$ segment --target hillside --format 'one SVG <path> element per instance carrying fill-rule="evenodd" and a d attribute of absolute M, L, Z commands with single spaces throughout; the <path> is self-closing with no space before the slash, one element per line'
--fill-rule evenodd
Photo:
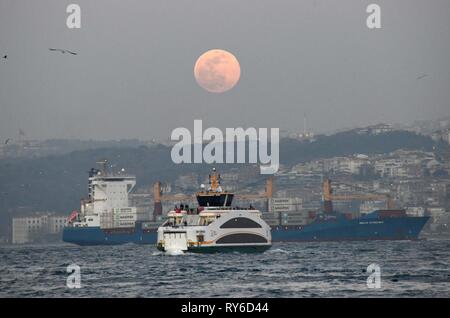
<path fill-rule="evenodd" d="M 404 131 L 397 131 L 385 134 L 375 135 L 360 135 L 353 131 L 347 131 L 328 136 L 318 136 L 314 142 L 301 142 L 291 139 L 285 139 L 280 142 L 280 158 L 283 164 L 292 164 L 312 160 L 318 158 L 326 158 L 338 156 L 344 156 L 358 153 L 363 154 L 375 154 L 388 153 L 400 149 L 405 149 L 429 151 L 433 151 L 433 146 L 437 145 L 428 137 Z"/>
<path fill-rule="evenodd" d="M 5 221 L 4 217 L 14 213 L 21 207 L 31 207 L 35 210 L 50 210 L 65 213 L 79 206 L 79 199 L 86 195 L 86 186 L 87 170 L 92 167 L 99 158 L 107 158 L 119 168 L 123 167 L 137 176 L 139 186 L 146 186 L 150 189 L 151 184 L 157 180 L 174 181 L 178 175 L 193 172 L 204 173 L 208 171 L 207 165 L 195 164 L 176 165 L 172 163 L 170 156 L 171 147 L 161 146 L 150 147 L 140 146 L 138 147 L 105 148 L 76 151 L 69 154 L 57 155 L 34 159 L 6 160 L 0 161 L 0 222 Z M 362 153 L 366 154 L 391 152 L 397 149 L 417 149 L 431 151 L 436 144 L 429 138 L 406 132 L 396 132 L 380 135 L 359 135 L 354 132 L 346 132 L 328 136 L 318 136 L 315 142 L 302 142 L 291 139 L 283 139 L 280 143 L 280 159 L 282 164 L 289 165 L 313 159 Z M 224 165 L 219 167 L 223 172 L 234 165 Z"/>

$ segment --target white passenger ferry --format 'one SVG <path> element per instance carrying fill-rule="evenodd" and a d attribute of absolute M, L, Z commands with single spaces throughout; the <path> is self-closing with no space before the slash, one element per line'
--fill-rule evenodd
<path fill-rule="evenodd" d="M 244 209 L 230 207 L 234 194 L 221 189 L 219 176 L 213 168 L 213 174 L 209 176 L 210 184 L 208 190 L 203 189 L 197 193 L 197 200 L 201 206 L 194 211 L 182 205 L 169 212 L 166 221 L 158 229 L 157 246 L 159 250 L 170 252 L 184 251 L 195 252 L 226 252 L 230 251 L 251 252 L 261 252 L 271 248 L 271 228 L 261 217 L 261 212 L 253 208 Z"/>

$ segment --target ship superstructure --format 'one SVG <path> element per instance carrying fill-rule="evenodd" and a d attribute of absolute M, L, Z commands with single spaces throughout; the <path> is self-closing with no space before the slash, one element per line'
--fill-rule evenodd
<path fill-rule="evenodd" d="M 88 185 L 88 197 L 81 200 L 80 212 L 76 211 L 72 212 L 63 231 L 63 241 L 83 245 L 123 244 L 129 242 L 144 243 L 148 243 L 156 240 L 156 228 L 150 220 L 139 220 L 136 207 L 130 205 L 129 195 L 136 185 L 136 180 L 135 176 L 127 174 L 123 169 L 117 172 L 109 172 L 107 160 L 103 160 L 98 162 L 100 169 L 93 168 L 89 170 Z"/>
<path fill-rule="evenodd" d="M 81 206 L 79 215 L 67 224 L 76 227 L 99 227 L 103 229 L 135 227 L 136 219 L 136 207 L 129 206 L 128 194 L 133 190 L 136 184 L 136 180 L 135 176 L 125 174 L 124 170 L 116 173 L 109 173 L 106 166 L 107 161 L 101 161 L 102 169 L 97 169 L 93 168 L 89 171 L 88 186 L 88 199 L 81 199 Z"/>
<path fill-rule="evenodd" d="M 214 167 L 212 172 L 209 176 L 209 184 L 207 189 L 202 183 L 201 190 L 196 195 L 197 201 L 200 207 L 207 207 L 211 206 L 220 207 L 230 207 L 232 203 L 234 197 L 234 193 L 230 192 L 224 190 L 221 184 L 221 180 L 220 173 L 219 175 Z"/>

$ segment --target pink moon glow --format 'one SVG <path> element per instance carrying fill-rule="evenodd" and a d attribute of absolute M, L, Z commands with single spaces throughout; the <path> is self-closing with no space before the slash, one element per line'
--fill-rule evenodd
<path fill-rule="evenodd" d="M 218 49 L 213 49 L 202 54 L 196 61 L 194 69 L 194 74 L 197 82 L 201 87 L 209 92 L 216 93 L 222 93 L 228 91 L 236 85 L 240 77 L 240 66 L 238 61 L 234 55 L 224 50 Z"/>

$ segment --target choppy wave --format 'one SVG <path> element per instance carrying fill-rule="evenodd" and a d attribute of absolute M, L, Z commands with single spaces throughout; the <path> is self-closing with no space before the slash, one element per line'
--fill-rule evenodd
<path fill-rule="evenodd" d="M 0 247 L 0 297 L 450 297 L 450 241 L 433 240 L 429 241 L 379 242 L 275 243 L 271 249 L 262 254 L 198 254 L 182 253 L 183 257 L 168 255 L 149 245 L 97 246 L 83 247 L 67 245 L 33 246 L 10 246 Z M 367 287 L 367 266 L 373 263 L 379 264 L 381 271 L 381 289 L 371 289 Z M 71 288 L 67 286 L 68 277 L 67 266 L 73 264 L 80 265 L 81 288 Z"/>

